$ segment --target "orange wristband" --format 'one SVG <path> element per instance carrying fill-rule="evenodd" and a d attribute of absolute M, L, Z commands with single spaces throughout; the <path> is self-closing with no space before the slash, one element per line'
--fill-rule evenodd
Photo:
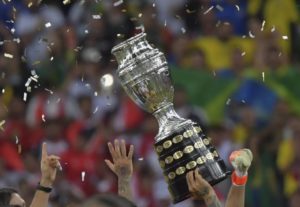
<path fill-rule="evenodd" d="M 246 175 L 241 177 L 237 176 L 236 172 L 234 171 L 232 174 L 231 179 L 233 184 L 236 185 L 241 186 L 246 184 L 247 182 L 248 176 Z"/>

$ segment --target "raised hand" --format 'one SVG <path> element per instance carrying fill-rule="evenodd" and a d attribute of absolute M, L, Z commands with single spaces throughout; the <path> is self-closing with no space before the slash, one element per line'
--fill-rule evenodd
<path fill-rule="evenodd" d="M 40 183 L 43 186 L 47 187 L 51 187 L 56 177 L 57 170 L 60 166 L 59 160 L 61 159 L 57 156 L 53 155 L 48 156 L 47 149 L 47 144 L 45 143 L 43 143 L 42 148 L 41 167 L 41 173 L 42 175 Z"/>
<path fill-rule="evenodd" d="M 236 151 L 232 152 L 229 158 L 230 161 L 232 165 L 235 170 L 236 174 L 241 177 L 247 175 L 247 172 L 250 166 L 253 159 L 253 157 L 252 152 L 248 149 L 243 149 Z"/>
<path fill-rule="evenodd" d="M 105 160 L 105 161 L 108 166 L 118 177 L 118 178 L 129 179 L 131 178 L 133 170 L 133 165 L 132 160 L 134 149 L 133 145 L 131 145 L 127 156 L 126 148 L 126 144 L 124 140 L 123 139 L 120 143 L 118 139 L 117 138 L 114 142 L 114 146 L 109 141 L 108 146 L 109 150 L 112 157 L 113 163 L 109 160 Z"/>
<path fill-rule="evenodd" d="M 204 200 L 207 206 L 210 207 L 221 207 L 221 204 L 214 191 L 214 190 L 210 184 L 199 174 L 199 170 L 197 168 L 196 170 L 188 172 L 186 176 L 188 186 L 189 190 L 192 195 L 194 199 L 200 200 Z"/>

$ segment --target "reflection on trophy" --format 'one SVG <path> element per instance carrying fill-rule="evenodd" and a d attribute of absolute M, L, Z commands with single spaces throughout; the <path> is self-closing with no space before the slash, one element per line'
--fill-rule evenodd
<path fill-rule="evenodd" d="M 153 47 L 147 42 L 145 33 L 141 33 L 113 47 L 112 51 L 118 62 L 119 66 L 117 72 L 121 83 L 126 92 L 136 104 L 148 112 L 154 115 L 159 123 L 159 131 L 155 138 L 155 150 L 158 156 L 159 162 L 164 174 L 171 195 L 174 203 L 177 203 L 186 199 L 191 196 L 188 189 L 185 176 L 188 171 L 198 168 L 202 176 L 212 185 L 218 183 L 226 178 L 229 174 L 223 161 L 215 149 L 211 144 L 211 140 L 202 131 L 200 126 L 190 120 L 185 119 L 178 116 L 173 107 L 173 99 L 174 89 L 171 82 L 171 78 L 168 69 L 167 62 L 163 53 Z"/>

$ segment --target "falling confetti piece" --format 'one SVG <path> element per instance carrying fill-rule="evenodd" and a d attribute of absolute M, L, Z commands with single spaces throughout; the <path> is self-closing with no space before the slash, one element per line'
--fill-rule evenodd
<path fill-rule="evenodd" d="M 141 157 L 137 159 L 140 161 L 143 161 L 144 159 L 145 158 Z"/>
<path fill-rule="evenodd" d="M 234 6 L 237 8 L 237 11 L 240 11 L 240 7 L 237 5 Z"/>
<path fill-rule="evenodd" d="M 48 21 L 45 25 L 46 29 L 47 28 L 51 27 L 51 23 L 49 22 Z"/>
<path fill-rule="evenodd" d="M 182 27 L 181 30 L 181 31 L 184 35 L 186 33 L 186 29 Z"/>
<path fill-rule="evenodd" d="M 276 28 L 275 28 L 274 24 L 271 29 L 271 32 L 274 32 Z"/>
<path fill-rule="evenodd" d="M 255 35 L 251 33 L 253 32 L 249 31 L 249 37 L 251 38 L 255 38 Z"/>
<path fill-rule="evenodd" d="M 25 87 L 28 87 L 30 84 L 32 80 L 31 78 L 28 78 L 25 84 Z"/>
<path fill-rule="evenodd" d="M 101 15 L 92 15 L 93 19 L 101 19 Z"/>
<path fill-rule="evenodd" d="M 283 41 L 284 40 L 288 40 L 288 36 L 282 36 Z"/>
<path fill-rule="evenodd" d="M 210 8 L 206 10 L 203 14 L 205 15 L 209 13 L 214 7 L 215 6 L 211 6 Z"/>
<path fill-rule="evenodd" d="M 5 89 L 3 87 L 2 92 L 3 95 L 5 93 Z"/>
<path fill-rule="evenodd" d="M 29 2 L 27 6 L 28 6 L 29 9 L 33 4 L 32 2 L 31 2 Z"/>
<path fill-rule="evenodd" d="M 114 2 L 113 6 L 116 7 L 122 4 L 123 2 L 123 0 L 118 0 L 120 1 Z"/>
<path fill-rule="evenodd" d="M 87 30 L 84 31 L 86 35 L 87 34 L 90 32 Z"/>
<path fill-rule="evenodd" d="M 246 52 L 242 52 L 241 56 L 245 56 Z"/>
<path fill-rule="evenodd" d="M 12 40 L 18 44 L 20 43 L 20 38 L 15 38 Z"/>
<path fill-rule="evenodd" d="M 13 55 L 8 53 L 4 53 L 4 57 L 6 57 L 12 59 L 14 56 Z"/>
<path fill-rule="evenodd" d="M 138 17 L 141 18 L 143 14 L 141 12 L 140 14 L 139 12 Z"/>
<path fill-rule="evenodd" d="M 0 129 L 3 131 L 4 130 L 3 125 L 5 124 L 5 120 L 2 120 L 0 123 Z"/>
<path fill-rule="evenodd" d="M 282 52 L 281 51 L 278 55 L 280 58 L 282 56 Z"/>
<path fill-rule="evenodd" d="M 64 0 L 63 3 L 65 5 L 69 4 L 70 2 L 71 4 L 71 0 Z"/>
<path fill-rule="evenodd" d="M 157 5 L 154 3 L 153 2 L 152 7 L 155 7 Z"/>
<path fill-rule="evenodd" d="M 265 20 L 263 20 L 261 28 L 261 32 L 262 31 L 264 30 L 265 22 L 266 24 Z"/>
<path fill-rule="evenodd" d="M 44 113 L 43 115 L 42 113 L 42 117 L 41 117 L 43 122 L 46 122 L 45 117 Z"/>
<path fill-rule="evenodd" d="M 246 103 L 246 101 L 244 100 L 242 100 L 242 103 Z"/>
<path fill-rule="evenodd" d="M 27 88 L 26 86 L 26 91 L 29 92 L 31 92 L 32 91 L 30 86 L 28 86 Z"/>
<path fill-rule="evenodd" d="M 226 102 L 226 105 L 229 105 L 231 101 L 230 97 Z"/>
<path fill-rule="evenodd" d="M 185 9 L 187 10 L 185 11 L 189 14 L 196 12 L 196 10 Z"/>
<path fill-rule="evenodd" d="M 16 33 L 15 32 L 15 28 L 12 28 L 11 31 L 12 34 Z"/>
<path fill-rule="evenodd" d="M 216 5 L 216 9 L 217 9 L 222 12 L 223 12 L 224 8 L 219 5 Z"/>
<path fill-rule="evenodd" d="M 122 34 L 118 33 L 117 36 L 119 38 L 123 38 L 125 36 Z"/>
<path fill-rule="evenodd" d="M 46 88 L 45 87 L 45 91 L 49 92 L 51 94 L 55 93 L 51 90 Z"/>
<path fill-rule="evenodd" d="M 93 112 L 94 115 L 98 110 L 98 105 Z"/>
<path fill-rule="evenodd" d="M 19 142 L 19 138 L 16 136 L 15 135 L 16 141 L 15 143 L 18 144 Z"/>
<path fill-rule="evenodd" d="M 167 21 L 165 19 L 164 23 L 164 27 L 168 26 L 167 25 Z"/>
<path fill-rule="evenodd" d="M 26 101 L 27 99 L 27 94 L 28 93 L 24 92 L 23 97 L 23 101 L 27 102 Z"/>
<path fill-rule="evenodd" d="M 61 100 L 61 98 L 58 98 L 56 102 L 57 103 L 59 103 Z"/>
<path fill-rule="evenodd" d="M 262 77 L 264 83 L 265 80 L 265 74 L 266 73 L 262 72 Z"/>
<path fill-rule="evenodd" d="M 94 96 L 98 96 L 98 92 L 96 90 L 94 93 Z"/>
<path fill-rule="evenodd" d="M 85 179 L 85 173 L 86 175 L 85 171 L 82 171 L 81 174 L 81 179 L 83 183 Z"/>
<path fill-rule="evenodd" d="M 54 57 L 52 56 L 50 59 L 50 61 L 53 61 Z"/>

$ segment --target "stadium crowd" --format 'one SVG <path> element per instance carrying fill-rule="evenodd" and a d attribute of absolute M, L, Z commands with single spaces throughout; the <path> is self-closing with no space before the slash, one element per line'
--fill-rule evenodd
<path fill-rule="evenodd" d="M 40 175 L 39 160 L 42 142 L 47 142 L 48 153 L 60 156 L 63 170 L 58 173 L 50 203 L 51 207 L 79 207 L 81 201 L 95 194 L 117 191 L 115 176 L 104 163 L 104 159 L 109 159 L 109 152 L 106 143 L 116 138 L 122 138 L 135 146 L 133 193 L 139 207 L 165 207 L 172 206 L 170 198 L 153 146 L 158 127 L 157 122 L 153 116 L 144 112 L 131 101 L 120 86 L 115 75 L 117 64 L 110 52 L 113 46 L 139 32 L 145 31 L 149 41 L 166 55 L 175 84 L 175 108 L 181 116 L 199 122 L 229 166 L 227 159 L 232 150 L 249 147 L 254 155 L 254 162 L 249 172 L 246 196 L 246 207 L 286 206 L 297 207 L 300 201 L 300 147 L 300 72 L 299 68 L 300 46 L 300 5 L 294 0 L 126 0 L 66 0 L 62 1 L 40 0 L 2 0 L 0 4 L 0 84 L 1 88 L 0 103 L 0 186 L 16 186 L 27 203 L 31 200 Z M 224 201 L 230 185 L 229 179 L 214 187 L 220 199 Z M 186 201 L 177 206 L 202 206 L 195 201 Z"/>

